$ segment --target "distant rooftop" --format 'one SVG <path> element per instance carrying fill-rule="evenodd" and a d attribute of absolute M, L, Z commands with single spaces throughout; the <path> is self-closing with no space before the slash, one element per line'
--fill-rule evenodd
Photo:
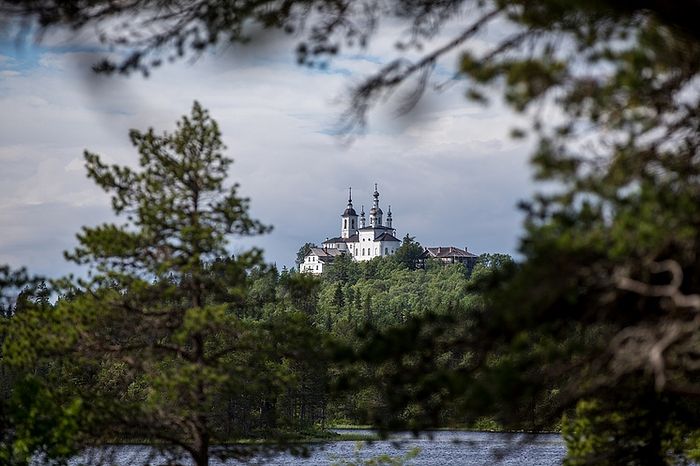
<path fill-rule="evenodd" d="M 430 257 L 431 258 L 476 258 L 479 256 L 470 252 L 465 249 L 461 249 L 453 246 L 442 246 L 440 247 L 428 247 L 425 249 L 424 256 L 426 258 Z"/>

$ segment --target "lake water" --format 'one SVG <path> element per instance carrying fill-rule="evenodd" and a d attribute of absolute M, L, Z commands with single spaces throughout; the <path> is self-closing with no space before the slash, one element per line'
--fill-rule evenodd
<path fill-rule="evenodd" d="M 310 458 L 300 458 L 286 453 L 246 463 L 231 461 L 224 463 L 214 460 L 210 461 L 212 465 L 257 464 L 280 466 L 315 466 L 340 464 L 344 461 L 352 461 L 358 458 L 365 460 L 380 455 L 402 456 L 416 447 L 420 449 L 418 455 L 405 463 L 413 466 L 474 465 L 532 465 L 543 466 L 560 464 L 565 454 L 565 446 L 560 436 L 555 434 L 528 435 L 524 434 L 509 434 L 478 432 L 439 431 L 432 433 L 432 438 L 425 436 L 416 438 L 409 434 L 396 434 L 391 440 L 368 442 L 343 441 L 327 443 L 315 449 Z M 121 446 L 114 448 L 108 464 L 123 466 L 135 464 L 164 465 L 169 464 L 167 459 L 153 452 L 148 446 Z M 83 457 L 71 462 L 72 466 L 95 463 L 95 458 Z M 370 435 L 371 431 L 342 431 L 337 432 L 366 433 Z M 181 460 L 177 464 L 188 465 L 189 461 Z"/>

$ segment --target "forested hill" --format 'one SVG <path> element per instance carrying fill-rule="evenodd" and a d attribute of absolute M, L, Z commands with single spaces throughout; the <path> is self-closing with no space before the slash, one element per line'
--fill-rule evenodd
<path fill-rule="evenodd" d="M 367 262 L 355 262 L 348 256 L 339 256 L 326 273 L 319 277 L 299 273 L 294 270 L 261 269 L 253 271 L 250 276 L 251 282 L 248 300 L 251 312 L 270 313 L 274 303 L 289 297 L 294 306 L 304 311 L 321 328 L 340 336 L 349 336 L 358 328 L 367 325 L 380 329 L 404 323 L 409 317 L 422 315 L 426 312 L 443 313 L 456 308 L 467 309 L 471 307 L 478 294 L 469 286 L 493 269 L 513 260 L 507 254 L 483 254 L 471 274 L 462 264 L 442 264 L 438 262 L 428 261 L 424 268 L 417 268 L 410 253 L 404 254 L 417 246 L 416 242 L 404 240 L 396 255 L 388 257 L 379 257 Z M 305 290 L 298 297 L 290 296 L 290 288 Z"/>
<path fill-rule="evenodd" d="M 293 269 L 260 268 L 250 272 L 246 310 L 248 318 L 264 321 L 293 312 L 303 312 L 319 338 L 331 343 L 331 348 L 346 345 L 355 349 L 353 360 L 339 360 L 337 355 L 320 362 L 324 369 L 313 374 L 301 372 L 296 394 L 297 409 L 304 419 L 295 419 L 297 425 L 380 424 L 386 426 L 380 419 L 395 399 L 378 386 L 385 381 L 390 386 L 399 387 L 388 379 L 398 376 L 422 379 L 425 368 L 413 362 L 406 365 L 387 363 L 394 351 L 402 357 L 413 358 L 412 352 L 426 351 L 433 356 L 440 354 L 447 359 L 440 362 L 447 368 L 459 367 L 465 352 L 448 337 L 448 348 L 424 347 L 409 338 L 402 341 L 411 348 L 390 342 L 387 349 L 381 339 L 398 335 L 420 323 L 421 332 L 442 332 L 425 321 L 426 315 L 440 316 L 438 322 L 455 328 L 453 322 L 466 322 L 472 313 L 483 307 L 482 297 L 478 284 L 494 276 L 494 272 L 514 260 L 507 254 L 483 254 L 471 272 L 462 264 L 444 264 L 429 259 L 423 268 L 418 268 L 409 251 L 421 249 L 414 241 L 405 241 L 394 256 L 378 257 L 366 262 L 355 262 L 348 256 L 340 255 L 322 276 L 300 273 Z M 499 428 L 490 421 L 487 412 L 484 424 L 474 418 L 468 419 L 444 407 L 437 409 L 438 419 L 427 420 L 412 412 L 399 415 L 397 420 L 404 426 L 414 421 L 431 425 Z M 325 383 L 327 389 L 319 391 Z"/>

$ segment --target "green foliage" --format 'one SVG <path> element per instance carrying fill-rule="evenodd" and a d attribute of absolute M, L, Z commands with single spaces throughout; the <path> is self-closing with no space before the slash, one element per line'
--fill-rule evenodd
<path fill-rule="evenodd" d="M 28 377 L 15 384 L 11 399 L 7 402 L 6 422 L 13 426 L 11 433 L 5 433 L 4 438 L 0 436 L 0 463 L 19 466 L 33 464 L 37 457 L 44 457 L 52 464 L 67 464 L 67 460 L 78 452 L 79 438 L 89 422 L 89 417 L 86 413 L 81 398 L 59 401 L 54 393 L 46 387 L 42 381 L 32 377 Z"/>
<path fill-rule="evenodd" d="M 16 302 L 20 294 L 19 290 L 23 290 L 25 295 L 32 293 L 33 288 L 42 283 L 41 277 L 33 277 L 28 274 L 26 269 L 22 268 L 15 270 L 11 269 L 9 265 L 0 265 L 0 318 L 13 316 L 15 310 Z M 47 291 L 45 285 L 43 285 L 42 294 L 46 295 Z"/>
<path fill-rule="evenodd" d="M 396 262 L 409 270 L 414 270 L 417 268 L 424 251 L 419 242 L 415 241 L 415 237 L 412 237 L 407 233 L 403 239 L 401 244 L 392 257 Z"/>
<path fill-rule="evenodd" d="M 78 282 L 79 291 L 47 310 L 46 293 L 41 287 L 5 328 L 2 365 L 26 371 L 44 368 L 44 382 L 36 396 L 13 397 L 8 408 L 27 415 L 12 422 L 19 436 L 3 450 L 27 456 L 44 452 L 50 459 L 63 457 L 81 447 L 117 439 L 161 441 L 188 452 L 195 464 L 208 465 L 211 442 L 224 443 L 236 438 L 261 436 L 282 441 L 290 430 L 314 424 L 321 401 L 307 392 L 321 393 L 325 374 L 324 343 L 299 298 L 307 299 L 314 282 L 300 292 L 296 285 L 304 278 L 285 276 L 279 297 L 276 290 L 280 274 L 262 264 L 260 251 L 252 250 L 227 259 L 226 246 L 229 237 L 259 234 L 270 229 L 248 216 L 248 201 L 237 196 L 237 186 L 224 183 L 231 161 L 225 157 L 218 126 L 196 102 L 189 117 L 182 118 L 173 134 L 131 131 L 131 140 L 140 152 L 140 170 L 104 164 L 96 154 L 85 153 L 89 177 L 112 196 L 112 206 L 127 222 L 84 228 L 78 236 L 80 246 L 66 256 L 77 263 L 89 265 L 91 279 Z M 219 456 L 249 455 L 256 449 L 221 446 L 214 451 Z M 284 408 L 297 403 L 300 396 L 310 411 L 300 417 Z M 76 424 L 75 418 L 95 420 L 98 429 Z M 49 418 L 35 417 L 35 401 Z M 13 393 L 21 396 L 23 388 L 18 384 Z M 230 407 L 222 417 L 220 406 Z"/>
<path fill-rule="evenodd" d="M 506 273 L 516 265 L 512 257 L 506 254 L 498 254 L 500 253 L 488 254 L 489 253 L 480 255 L 471 273 L 471 278 L 473 282 L 477 282 L 484 281 L 501 274 Z"/>
<path fill-rule="evenodd" d="M 688 435 L 687 426 L 676 417 L 679 413 L 674 403 L 652 392 L 641 395 L 645 400 L 633 392 L 624 397 L 620 397 L 613 402 L 609 399 L 605 400 L 580 400 L 572 417 L 564 416 L 562 434 L 567 444 L 567 456 L 563 464 L 570 466 L 576 466 L 593 464 L 610 465 L 633 464 L 637 465 L 680 464 L 688 463 L 695 458 L 693 451 L 697 444 L 697 430 Z"/>
<path fill-rule="evenodd" d="M 349 254 L 342 254 L 337 256 L 329 267 L 327 271 L 324 271 L 323 278 L 325 282 L 338 282 L 345 284 L 351 281 L 355 281 L 358 277 L 358 273 L 359 269 L 355 266 L 356 263 Z"/>
<path fill-rule="evenodd" d="M 354 262 L 351 258 L 347 257 L 333 263 L 328 274 L 324 274 L 318 297 L 318 305 L 321 312 L 333 316 L 333 327 L 340 326 L 334 331 L 340 336 L 346 335 L 367 321 L 380 328 L 401 323 L 411 316 L 420 315 L 428 311 L 446 311 L 458 305 L 466 305 L 471 302 L 473 296 L 465 291 L 469 282 L 461 265 L 438 266 L 417 270 L 410 270 L 394 256 L 378 258 L 365 262 Z"/>
<path fill-rule="evenodd" d="M 237 185 L 226 187 L 224 183 L 231 161 L 222 154 L 224 148 L 218 126 L 199 104 L 195 103 L 190 117 L 185 116 L 178 123 L 176 133 L 158 135 L 151 129 L 144 133 L 134 130 L 130 131 L 130 138 L 140 155 L 141 171 L 137 172 L 127 167 L 107 166 L 93 153 L 85 152 L 87 175 L 105 190 L 112 193 L 112 205 L 115 213 L 125 215 L 128 222 L 124 227 L 110 224 L 84 229 L 78 236 L 81 245 L 66 257 L 80 264 L 89 264 L 106 279 L 124 279 L 129 274 L 139 276 L 146 274 L 177 279 L 192 275 L 192 280 L 201 279 L 203 264 L 227 255 L 224 247 L 227 235 L 249 235 L 265 233 L 270 229 L 247 215 L 248 200 L 237 196 Z M 238 258 L 255 264 L 260 259 L 249 254 Z M 206 284 L 216 288 L 216 282 Z"/>

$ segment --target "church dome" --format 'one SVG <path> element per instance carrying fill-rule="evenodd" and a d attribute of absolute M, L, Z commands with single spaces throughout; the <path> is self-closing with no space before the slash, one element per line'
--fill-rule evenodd
<path fill-rule="evenodd" d="M 344 217 L 353 216 L 357 216 L 357 214 L 353 207 L 350 205 L 348 205 L 348 206 L 345 210 L 342 215 Z"/>

